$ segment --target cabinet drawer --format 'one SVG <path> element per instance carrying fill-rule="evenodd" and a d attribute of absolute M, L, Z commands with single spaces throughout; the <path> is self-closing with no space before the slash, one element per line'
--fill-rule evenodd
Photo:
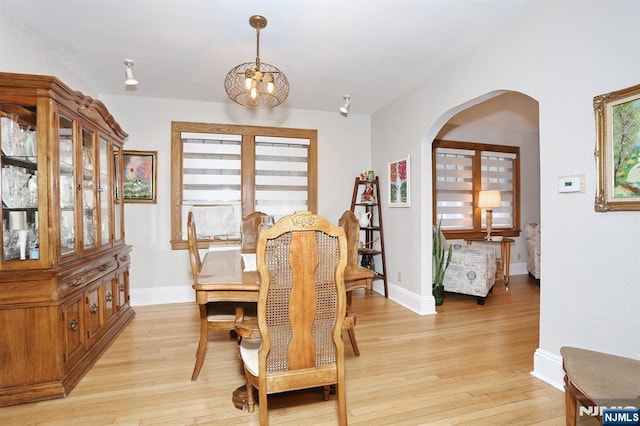
<path fill-rule="evenodd" d="M 110 257 L 97 261 L 78 269 L 74 269 L 72 273 L 61 276 L 59 281 L 62 295 L 63 297 L 77 289 L 84 286 L 117 269 L 118 264 L 115 258 Z"/>
<path fill-rule="evenodd" d="M 121 267 L 129 264 L 130 262 L 130 255 L 127 253 L 121 253 L 116 256 L 118 267 Z"/>

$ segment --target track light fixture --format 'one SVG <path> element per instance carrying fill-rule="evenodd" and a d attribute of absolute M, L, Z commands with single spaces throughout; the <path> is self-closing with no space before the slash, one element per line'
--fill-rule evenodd
<path fill-rule="evenodd" d="M 125 59 L 124 61 L 125 67 L 126 65 L 125 72 L 125 85 L 130 86 L 136 86 L 139 82 L 134 78 L 132 69 L 134 64 L 133 60 L 129 59 Z"/>
<path fill-rule="evenodd" d="M 276 67 L 267 63 L 261 62 L 259 54 L 259 44 L 260 30 L 265 28 L 267 24 L 267 19 L 259 15 L 254 15 L 249 18 L 250 26 L 256 30 L 257 45 L 255 62 L 244 63 L 236 66 L 228 72 L 224 82 L 225 91 L 231 100 L 248 108 L 272 108 L 285 101 L 289 93 L 289 84 L 286 75 Z"/>
<path fill-rule="evenodd" d="M 344 105 L 339 108 L 340 113 L 346 116 L 348 114 L 350 106 L 350 96 L 348 95 L 344 95 L 343 98 L 345 101 Z"/>

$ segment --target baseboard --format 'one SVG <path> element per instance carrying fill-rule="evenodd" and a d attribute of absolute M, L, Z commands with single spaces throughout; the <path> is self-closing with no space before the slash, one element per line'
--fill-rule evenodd
<path fill-rule="evenodd" d="M 429 295 L 421 297 L 406 289 L 389 282 L 388 281 L 389 299 L 420 315 L 425 315 L 436 314 L 435 303 L 433 296 Z M 384 295 L 384 288 L 377 289 L 374 282 L 374 290 L 383 295 Z"/>
<path fill-rule="evenodd" d="M 564 390 L 564 371 L 562 367 L 562 357 L 539 348 L 534 352 L 534 370 L 530 374 L 543 381 L 560 390 Z"/>
<path fill-rule="evenodd" d="M 195 302 L 195 292 L 191 286 L 175 286 L 171 287 L 141 288 L 132 288 L 130 291 L 130 306 L 141 306 L 163 304 L 176 303 Z"/>
<path fill-rule="evenodd" d="M 521 275 L 528 274 L 527 266 L 526 262 L 520 262 L 516 263 L 512 262 L 510 264 L 510 275 Z"/>

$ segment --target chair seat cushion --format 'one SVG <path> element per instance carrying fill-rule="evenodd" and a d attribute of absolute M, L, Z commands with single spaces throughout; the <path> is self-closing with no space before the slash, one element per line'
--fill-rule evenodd
<path fill-rule="evenodd" d="M 247 338 L 241 340 L 240 345 L 240 355 L 244 364 L 246 370 L 254 376 L 258 377 L 258 356 L 262 343 L 262 339 L 245 339 Z"/>
<path fill-rule="evenodd" d="M 616 405 L 622 403 L 626 405 L 636 406 L 640 405 L 640 360 L 633 359 L 572 347 L 562 347 L 560 351 L 563 358 L 563 365 L 568 378 L 576 388 L 598 405 L 607 406 Z"/>

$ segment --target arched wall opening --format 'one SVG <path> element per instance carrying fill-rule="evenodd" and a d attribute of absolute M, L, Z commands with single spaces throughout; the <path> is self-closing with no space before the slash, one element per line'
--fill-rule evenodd
<path fill-rule="evenodd" d="M 421 178 L 422 187 L 424 238 L 431 238 L 433 186 L 431 164 L 431 145 L 435 139 L 439 139 L 516 146 L 520 146 L 520 224 L 523 232 L 527 223 L 540 223 L 540 175 L 539 106 L 536 100 L 520 92 L 507 90 L 497 90 L 475 98 L 448 110 L 439 117 L 426 134 L 421 149 L 423 172 Z M 527 255 L 525 234 L 521 232 L 511 248 L 511 275 L 527 274 Z M 423 277 L 423 283 L 431 283 L 431 277 Z M 431 294 L 429 289 L 423 289 L 423 295 Z"/>

